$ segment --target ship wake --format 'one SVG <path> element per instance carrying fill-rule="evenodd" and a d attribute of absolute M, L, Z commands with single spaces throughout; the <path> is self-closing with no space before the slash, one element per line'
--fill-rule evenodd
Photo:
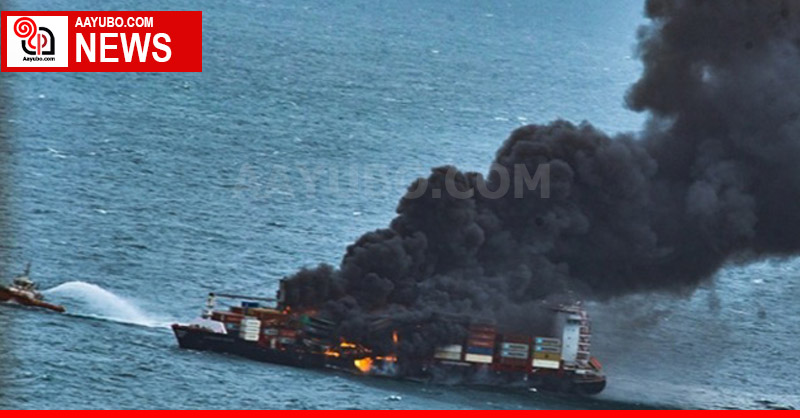
<path fill-rule="evenodd" d="M 41 292 L 49 297 L 63 302 L 68 308 L 69 315 L 74 315 L 154 328 L 168 327 L 170 322 L 144 311 L 132 301 L 94 284 L 82 281 L 70 281 Z"/>

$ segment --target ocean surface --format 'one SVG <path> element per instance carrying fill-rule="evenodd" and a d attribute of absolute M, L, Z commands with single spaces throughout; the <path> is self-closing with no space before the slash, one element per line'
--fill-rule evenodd
<path fill-rule="evenodd" d="M 338 263 L 347 245 L 362 233 L 388 224 L 405 186 L 434 166 L 448 164 L 485 172 L 502 140 L 517 126 L 562 118 L 577 122 L 587 120 L 609 132 L 637 131 L 646 118 L 624 108 L 624 93 L 642 70 L 634 52 L 636 27 L 643 23 L 642 2 L 633 0 L 507 1 L 276 1 L 184 2 L 74 0 L 9 2 L 12 10 L 203 10 L 203 73 L 61 74 L 57 73 L 3 74 L 13 99 L 3 122 L 12 137 L 2 158 L 6 186 L 0 271 L 6 279 L 21 271 L 28 260 L 48 299 L 69 308 L 63 315 L 0 304 L 0 408 L 491 408 L 514 409 L 575 408 L 767 408 L 800 404 L 800 307 L 800 260 L 771 260 L 727 268 L 696 291 L 678 295 L 641 295 L 588 305 L 594 318 L 594 353 L 603 363 L 610 382 L 605 392 L 590 400 L 536 393 L 508 393 L 365 378 L 259 363 L 224 355 L 179 350 L 167 325 L 197 316 L 209 290 L 272 296 L 281 277 L 318 262 Z"/>

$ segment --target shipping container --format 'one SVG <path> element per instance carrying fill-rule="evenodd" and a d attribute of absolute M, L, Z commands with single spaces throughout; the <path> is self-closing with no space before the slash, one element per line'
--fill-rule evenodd
<path fill-rule="evenodd" d="M 465 351 L 470 354 L 488 355 L 491 356 L 494 352 L 493 348 L 468 346 Z"/>
<path fill-rule="evenodd" d="M 536 337 L 535 340 L 535 344 L 538 346 L 561 346 L 561 340 L 557 338 L 552 338 Z"/>
<path fill-rule="evenodd" d="M 246 311 L 248 315 L 255 317 L 263 321 L 276 321 L 281 322 L 285 320 L 285 314 L 282 312 L 274 309 L 262 308 L 250 308 Z"/>
<path fill-rule="evenodd" d="M 535 359 L 560 361 L 561 359 L 561 353 L 553 353 L 535 352 L 533 358 Z"/>
<path fill-rule="evenodd" d="M 298 335 L 296 330 L 288 329 L 279 329 L 279 335 L 283 337 L 294 338 Z"/>
<path fill-rule="evenodd" d="M 461 345 L 450 345 L 446 346 L 438 347 L 435 352 L 434 357 L 435 359 L 444 360 L 449 360 L 458 361 L 462 360 L 462 356 L 463 348 Z"/>
<path fill-rule="evenodd" d="M 495 344 L 495 340 L 484 340 L 474 339 L 470 338 L 467 342 L 467 346 L 482 347 L 490 348 L 494 348 Z"/>
<path fill-rule="evenodd" d="M 464 360 L 468 362 L 474 363 L 491 364 L 493 360 L 492 355 L 474 354 L 468 353 L 464 356 Z"/>
<path fill-rule="evenodd" d="M 232 322 L 237 323 L 241 321 L 244 317 L 243 315 L 237 313 L 223 312 L 218 312 L 214 311 L 216 312 L 212 312 L 211 319 L 222 322 Z"/>
<path fill-rule="evenodd" d="M 535 368 L 552 369 L 559 369 L 560 367 L 560 361 L 549 360 L 535 359 L 534 358 L 532 366 Z"/>
<path fill-rule="evenodd" d="M 261 327 L 261 321 L 255 318 L 250 317 L 246 317 L 241 320 L 239 332 L 240 338 L 246 341 L 258 341 Z"/>
<path fill-rule="evenodd" d="M 526 360 L 529 356 L 529 345 L 525 344 L 515 343 L 503 343 L 501 345 L 500 356 L 503 358 L 509 358 Z"/>

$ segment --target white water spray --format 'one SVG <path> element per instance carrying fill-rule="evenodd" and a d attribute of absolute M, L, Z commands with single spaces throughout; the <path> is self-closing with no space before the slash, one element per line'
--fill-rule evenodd
<path fill-rule="evenodd" d="M 69 313 L 84 314 L 88 316 L 119 322 L 150 327 L 159 327 L 166 326 L 166 322 L 154 318 L 143 311 L 131 301 L 117 295 L 94 284 L 81 281 L 70 281 L 42 292 L 49 296 L 54 296 L 71 302 L 65 304 Z"/>

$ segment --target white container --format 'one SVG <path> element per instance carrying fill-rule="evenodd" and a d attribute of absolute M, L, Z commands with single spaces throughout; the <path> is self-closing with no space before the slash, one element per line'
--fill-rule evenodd
<path fill-rule="evenodd" d="M 552 360 L 534 359 L 532 364 L 534 368 L 555 369 L 559 369 L 560 367 L 560 363 L 561 362 Z"/>
<path fill-rule="evenodd" d="M 461 359 L 463 348 L 461 345 L 449 345 L 447 346 L 443 346 L 437 347 L 434 356 L 435 359 L 446 360 L 451 360 L 460 361 Z"/>
<path fill-rule="evenodd" d="M 466 353 L 464 360 L 468 362 L 486 364 L 492 363 L 493 356 L 489 355 L 474 354 Z"/>
<path fill-rule="evenodd" d="M 522 351 L 526 352 L 529 348 L 529 344 L 517 343 L 504 343 L 500 346 L 503 350 L 516 351 Z"/>
<path fill-rule="evenodd" d="M 501 353 L 501 357 L 505 358 L 522 359 L 524 360 L 528 358 L 528 354 L 526 349 L 526 351 L 518 351 L 502 350 Z"/>
<path fill-rule="evenodd" d="M 239 337 L 247 341 L 258 341 L 261 324 L 261 321 L 255 318 L 246 317 L 241 321 L 239 333 Z"/>
<path fill-rule="evenodd" d="M 457 361 L 461 360 L 461 353 L 460 353 L 437 351 L 434 355 L 435 360 L 436 359 L 443 360 L 452 360 Z"/>

